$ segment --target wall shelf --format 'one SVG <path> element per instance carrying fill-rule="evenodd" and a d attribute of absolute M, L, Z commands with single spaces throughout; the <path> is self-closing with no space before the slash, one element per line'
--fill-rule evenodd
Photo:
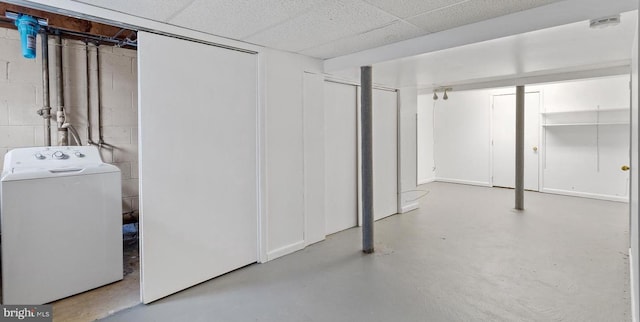
<path fill-rule="evenodd" d="M 556 127 L 575 126 L 592 126 L 613 125 L 628 125 L 631 123 L 627 122 L 606 122 L 602 123 L 567 123 L 547 124 L 542 124 L 542 127 Z"/>
<path fill-rule="evenodd" d="M 554 115 L 571 114 L 592 113 L 598 113 L 603 114 L 601 113 L 616 112 L 621 112 L 625 111 L 629 112 L 631 110 L 627 107 L 623 108 L 619 108 L 603 109 L 578 110 L 564 111 L 558 111 L 542 112 L 539 114 L 546 115 Z"/>
<path fill-rule="evenodd" d="M 541 127 L 574 126 L 589 126 L 612 125 L 629 125 L 629 113 L 630 109 L 628 107 L 618 108 L 601 108 L 598 105 L 595 109 L 583 110 L 559 111 L 541 112 L 542 120 Z"/>

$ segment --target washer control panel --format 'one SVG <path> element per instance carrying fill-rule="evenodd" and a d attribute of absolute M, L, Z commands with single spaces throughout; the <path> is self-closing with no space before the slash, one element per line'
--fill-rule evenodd
<path fill-rule="evenodd" d="M 50 147 L 19 148 L 9 151 L 5 156 L 4 169 L 18 170 L 22 168 L 38 168 L 45 169 L 65 167 L 76 167 L 81 168 L 89 164 L 99 164 L 103 162 L 99 152 L 97 148 L 93 146 L 54 146 Z"/>
<path fill-rule="evenodd" d="M 83 147 L 50 147 L 35 151 L 33 157 L 37 160 L 65 160 L 75 158 L 83 159 L 87 155 L 77 148 L 85 148 Z"/>

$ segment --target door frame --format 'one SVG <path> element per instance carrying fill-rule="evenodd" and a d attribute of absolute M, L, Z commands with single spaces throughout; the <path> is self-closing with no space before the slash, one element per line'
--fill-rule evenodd
<path fill-rule="evenodd" d="M 542 89 L 525 90 L 525 95 L 535 93 L 539 94 L 539 107 L 537 115 L 538 119 L 538 170 L 538 192 L 542 191 L 544 180 L 543 164 L 545 159 L 545 144 L 542 127 L 541 118 L 541 114 L 544 108 L 544 94 Z M 494 182 L 494 129 L 495 125 L 493 121 L 493 115 L 494 111 L 493 106 L 495 96 L 515 95 L 515 88 L 511 89 L 498 90 L 492 93 L 489 98 L 490 115 L 489 119 L 490 129 L 490 137 L 489 146 L 490 156 L 489 183 L 491 187 L 495 187 Z"/>
<path fill-rule="evenodd" d="M 356 116 L 357 120 L 356 124 L 357 132 L 357 140 L 356 145 L 357 149 L 357 209 L 357 227 L 362 226 L 362 200 L 360 192 L 362 191 L 362 178 L 361 169 L 362 165 L 361 161 L 361 105 L 360 101 L 361 91 L 361 83 L 327 76 L 324 79 L 325 82 L 329 82 L 346 85 L 355 86 L 356 88 Z M 401 167 L 400 134 L 400 91 L 394 88 L 377 85 L 373 85 L 373 89 L 388 91 L 396 93 L 396 113 L 397 117 L 396 122 L 396 152 L 397 160 L 396 167 L 397 205 L 396 214 L 401 213 L 402 206 L 401 193 L 402 195 L 401 182 Z"/>

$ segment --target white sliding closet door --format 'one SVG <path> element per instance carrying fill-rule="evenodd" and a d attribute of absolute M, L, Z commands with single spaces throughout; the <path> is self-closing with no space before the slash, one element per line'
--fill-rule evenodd
<path fill-rule="evenodd" d="M 357 226 L 358 220 L 357 128 L 357 103 L 356 86 L 329 82 L 325 82 L 324 92 L 325 120 L 325 209 L 326 213 L 325 222 L 326 235 Z"/>
<path fill-rule="evenodd" d="M 398 206 L 397 199 L 397 186 L 398 180 L 397 153 L 398 149 L 397 142 L 397 126 L 398 122 L 397 115 L 397 92 L 393 91 L 374 89 L 373 94 L 373 163 L 374 205 L 374 219 L 378 220 L 397 213 Z"/>
<path fill-rule="evenodd" d="M 141 222 L 141 280 L 142 302 L 148 303 L 248 264 L 257 261 L 258 176 L 257 143 L 257 61 L 256 55 L 139 31 L 138 36 L 139 118 Z"/>

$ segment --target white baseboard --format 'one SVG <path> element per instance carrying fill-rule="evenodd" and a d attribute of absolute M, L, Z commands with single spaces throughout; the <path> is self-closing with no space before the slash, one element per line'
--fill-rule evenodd
<path fill-rule="evenodd" d="M 628 203 L 628 197 L 616 196 L 590 193 L 582 192 L 570 191 L 559 189 L 543 188 L 540 192 L 546 193 L 563 195 L 588 198 L 611 201 L 622 202 Z"/>
<path fill-rule="evenodd" d="M 425 184 L 433 182 L 437 181 L 436 180 L 436 178 L 430 178 L 426 179 L 418 180 L 417 183 L 419 185 Z"/>
<path fill-rule="evenodd" d="M 632 250 L 633 249 L 629 248 L 630 281 L 631 302 L 632 320 L 634 322 L 639 322 L 639 315 L 638 308 L 636 305 L 638 300 L 636 296 L 640 290 L 636 290 L 635 278 L 634 262 L 633 257 Z M 636 270 L 640 268 L 635 268 Z"/>
<path fill-rule="evenodd" d="M 436 177 L 434 181 L 439 182 L 462 184 L 478 186 L 491 187 L 491 185 L 489 182 L 473 181 L 468 180 L 454 179 Z"/>
<path fill-rule="evenodd" d="M 405 213 L 419 208 L 419 203 L 417 202 L 415 202 L 410 204 L 402 206 L 400 214 Z"/>
<path fill-rule="evenodd" d="M 267 255 L 267 261 L 270 261 L 275 259 L 292 253 L 302 249 L 305 247 L 305 241 L 303 240 L 292 244 L 284 246 L 274 250 L 268 252 Z"/>

